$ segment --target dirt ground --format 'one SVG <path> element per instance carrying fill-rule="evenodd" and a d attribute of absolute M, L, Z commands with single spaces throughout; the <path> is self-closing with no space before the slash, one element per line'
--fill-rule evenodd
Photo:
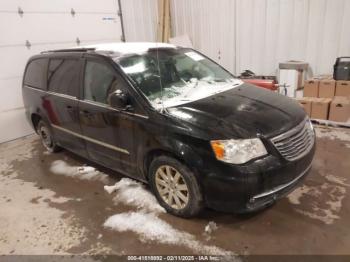
<path fill-rule="evenodd" d="M 206 210 L 198 218 L 186 220 L 166 214 L 144 185 L 114 173 L 66 151 L 55 154 L 51 154 L 45 151 L 37 136 L 33 135 L 0 145 L 0 254 L 149 254 L 318 254 L 350 254 L 350 129 L 342 129 L 317 127 L 317 149 L 311 172 L 302 185 L 291 194 L 266 210 L 257 214 L 240 216 Z M 116 184 L 116 192 L 108 193 L 103 186 Z"/>

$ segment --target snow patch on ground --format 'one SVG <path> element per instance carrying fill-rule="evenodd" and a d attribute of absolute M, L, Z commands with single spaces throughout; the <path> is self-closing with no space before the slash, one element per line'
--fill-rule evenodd
<path fill-rule="evenodd" d="M 0 170 L 7 173 L 14 172 L 13 161 L 23 161 L 28 160 L 33 158 L 36 153 L 35 148 L 35 143 L 37 143 L 36 136 L 28 136 L 23 138 L 22 138 L 2 144 L 1 147 L 2 152 L 0 152 Z M 20 151 L 19 148 L 19 143 L 20 145 Z"/>
<path fill-rule="evenodd" d="M 88 166 L 71 166 L 64 161 L 62 160 L 57 160 L 53 162 L 52 163 L 50 169 L 51 172 L 58 175 L 62 175 L 64 176 L 77 178 L 83 180 L 99 181 L 104 183 L 108 183 L 109 181 L 108 175 L 105 174 L 99 171 L 92 167 Z"/>
<path fill-rule="evenodd" d="M 15 172 L 8 176 L 0 176 L 0 203 L 1 207 L 0 218 L 0 240 L 2 239 L 0 247 L 0 254 L 32 255 L 47 254 L 70 254 L 68 250 L 79 245 L 87 239 L 87 229 L 81 226 L 77 226 L 76 219 L 72 216 L 67 216 L 67 213 L 50 205 L 51 202 L 62 203 L 70 199 L 63 197 L 57 197 L 56 192 L 46 189 L 41 189 L 32 182 L 28 182 L 15 178 L 19 175 Z M 38 201 L 31 201 L 36 198 Z M 5 201 L 8 199 L 12 201 Z"/>
<path fill-rule="evenodd" d="M 327 138 L 333 140 L 339 140 L 343 142 L 345 142 L 345 146 L 349 148 L 350 148 L 350 133 L 348 129 L 337 128 L 331 127 L 333 128 L 323 127 L 315 127 L 316 135 L 319 138 Z"/>
<path fill-rule="evenodd" d="M 111 194 L 116 191 L 116 186 L 115 185 L 111 186 L 109 186 L 105 185 L 104 188 L 105 191 L 109 194 Z"/>
<path fill-rule="evenodd" d="M 108 218 L 104 224 L 105 227 L 110 228 L 119 232 L 131 231 L 139 235 L 142 242 L 153 241 L 164 244 L 179 245 L 187 247 L 200 254 L 221 255 L 234 255 L 234 253 L 224 250 L 215 246 L 206 245 L 195 239 L 195 236 L 187 232 L 179 231 L 153 213 L 133 212 L 126 213 L 117 214 Z"/>
<path fill-rule="evenodd" d="M 32 135 L 23 138 L 1 144 L 0 157 L 0 204 L 1 208 L 0 215 L 0 254 L 11 255 L 68 255 L 72 252 L 70 249 L 79 247 L 84 244 L 88 239 L 89 234 L 87 228 L 80 223 L 80 219 L 76 217 L 70 212 L 65 211 L 64 202 L 80 200 L 57 195 L 57 192 L 51 190 L 43 187 L 34 182 L 30 182 L 20 179 L 23 171 L 28 173 L 36 171 L 30 170 L 31 165 L 40 165 L 42 158 L 42 147 L 36 135 Z M 98 242 L 91 245 L 82 255 L 110 254 L 114 251 L 107 247 Z M 29 162 L 25 164 L 29 169 L 24 171 L 23 167 L 17 168 L 17 165 L 21 162 Z M 93 258 L 87 257 L 83 261 L 95 261 Z M 85 167 L 76 172 L 84 173 Z"/>
<path fill-rule="evenodd" d="M 204 233 L 210 234 L 218 229 L 218 228 L 217 224 L 213 221 L 210 221 L 205 227 L 204 231 L 206 232 Z"/>
<path fill-rule="evenodd" d="M 48 200 L 48 201 L 53 203 L 62 204 L 70 201 L 74 201 L 74 199 L 73 198 L 61 197 L 55 197 L 57 198 L 45 199 Z"/>
<path fill-rule="evenodd" d="M 320 186 L 303 186 L 298 188 L 288 196 L 290 203 L 294 205 L 298 205 L 297 212 L 314 219 L 321 221 L 326 224 L 333 224 L 335 220 L 340 218 L 338 215 L 342 207 L 342 202 L 346 194 L 346 188 L 342 186 L 330 184 L 331 183 L 325 183 Z M 328 199 L 325 203 L 324 199 Z M 304 205 L 300 206 L 301 202 Z"/>
<path fill-rule="evenodd" d="M 211 236 L 213 232 L 217 230 L 218 228 L 217 224 L 213 221 L 211 221 L 205 226 L 204 231 L 204 233 L 203 234 L 207 242 L 208 241 L 212 238 L 212 236 Z"/>
<path fill-rule="evenodd" d="M 339 214 L 341 210 L 343 201 L 346 194 L 346 190 L 350 185 L 345 177 L 341 177 L 328 173 L 326 163 L 324 160 L 315 158 L 313 166 L 319 173 L 319 175 L 325 179 L 325 183 L 318 185 L 309 186 L 305 185 L 298 188 L 288 196 L 290 203 L 297 206 L 296 211 L 313 219 L 319 220 L 326 224 L 332 224 L 339 218 Z M 322 138 L 339 141 L 349 148 L 350 148 L 350 133 L 348 129 L 323 127 L 315 127 L 316 135 L 318 138 Z"/>
<path fill-rule="evenodd" d="M 120 203 L 135 207 L 140 210 L 150 212 L 161 213 L 165 213 L 164 208 L 160 206 L 157 200 L 153 194 L 147 190 L 143 184 L 134 180 L 127 178 L 123 178 L 113 186 L 105 186 L 104 189 L 110 194 L 116 191 L 116 195 L 113 199 L 115 204 L 120 204 Z"/>
<path fill-rule="evenodd" d="M 7 160 L 13 161 L 14 160 L 21 161 L 33 159 L 35 153 L 35 144 L 37 141 L 37 137 L 35 136 L 30 136 L 28 137 L 24 137 L 20 139 L 24 143 L 21 143 L 21 150 L 18 150 L 18 146 L 17 146 L 20 141 L 18 140 L 12 141 L 15 143 L 9 143 L 8 146 L 8 150 L 13 149 L 13 155 L 9 153 L 10 157 L 11 158 Z"/>
<path fill-rule="evenodd" d="M 295 205 L 300 205 L 301 203 L 300 199 L 307 194 L 315 197 L 319 197 L 321 194 L 321 192 L 316 188 L 309 187 L 305 185 L 299 187 L 290 194 L 288 196 L 289 202 Z"/>
<path fill-rule="evenodd" d="M 144 242 L 151 241 L 157 242 L 163 244 L 178 245 L 186 247 L 199 254 L 224 255 L 234 255 L 233 252 L 227 251 L 215 246 L 206 245 L 197 240 L 195 236 L 187 232 L 181 231 L 175 228 L 165 221 L 158 217 L 160 213 L 165 213 L 164 208 L 160 206 L 157 200 L 152 193 L 147 190 L 143 184 L 128 178 L 124 178 L 112 186 L 105 186 L 104 189 L 110 194 L 116 191 L 116 195 L 112 198 L 115 204 L 124 204 L 135 208 L 138 210 L 116 214 L 108 218 L 104 223 L 104 227 L 120 232 L 133 232 L 138 234 L 140 240 Z M 215 230 L 213 222 L 211 222 L 210 230 Z"/>
<path fill-rule="evenodd" d="M 342 177 L 337 176 L 330 174 L 325 174 L 324 176 L 326 180 L 330 181 L 329 182 L 338 184 L 343 186 L 350 187 L 350 184 L 346 183 L 347 181 L 347 179 Z"/>
<path fill-rule="evenodd" d="M 0 170 L 6 172 L 12 172 L 14 171 L 13 166 L 14 165 L 12 165 L 6 161 L 3 161 L 1 158 L 0 161 Z"/>

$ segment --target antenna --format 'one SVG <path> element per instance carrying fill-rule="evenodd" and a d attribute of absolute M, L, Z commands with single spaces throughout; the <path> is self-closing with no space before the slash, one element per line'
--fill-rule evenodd
<path fill-rule="evenodd" d="M 163 94 L 163 86 L 161 77 L 161 73 L 159 59 L 159 53 L 158 42 L 156 42 L 156 48 L 157 64 L 159 76 L 160 91 L 161 95 L 160 98 L 162 106 L 162 108 L 161 112 L 164 112 Z"/>

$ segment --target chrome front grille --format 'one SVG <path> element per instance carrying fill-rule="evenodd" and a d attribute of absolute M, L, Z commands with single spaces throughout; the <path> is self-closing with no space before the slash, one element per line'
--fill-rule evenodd
<path fill-rule="evenodd" d="M 307 154 L 312 148 L 314 143 L 315 137 L 312 125 L 308 119 L 306 119 L 300 124 L 291 130 L 287 132 L 277 136 L 271 139 L 272 142 L 281 155 L 287 160 L 291 161 L 299 159 Z"/>

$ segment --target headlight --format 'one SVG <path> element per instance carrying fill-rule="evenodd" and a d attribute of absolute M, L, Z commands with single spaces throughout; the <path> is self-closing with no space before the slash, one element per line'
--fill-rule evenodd
<path fill-rule="evenodd" d="M 267 153 L 265 146 L 259 138 L 255 138 L 251 139 L 240 139 L 236 140 L 232 139 L 228 140 L 215 140 L 211 141 L 211 145 L 217 159 L 228 163 L 237 164 L 242 164 L 247 162 L 252 159 L 266 155 Z"/>

